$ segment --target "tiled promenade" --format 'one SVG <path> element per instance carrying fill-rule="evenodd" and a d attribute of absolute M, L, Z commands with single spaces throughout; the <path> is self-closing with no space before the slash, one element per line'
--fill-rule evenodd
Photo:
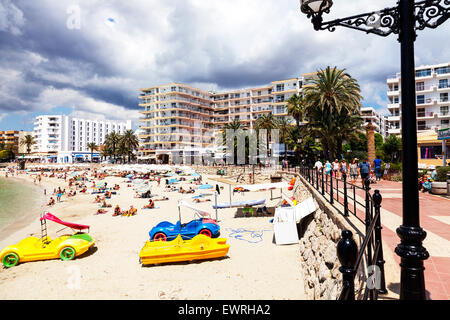
<path fill-rule="evenodd" d="M 425 261 L 425 277 L 427 294 L 427 298 L 433 300 L 450 300 L 450 199 L 443 197 L 420 192 L 420 223 L 422 228 L 427 232 L 427 236 L 423 244 L 429 253 L 431 257 Z M 381 220 L 383 228 L 382 233 L 384 242 L 388 245 L 390 250 L 394 251 L 395 247 L 399 244 L 400 240 L 396 233 L 396 229 L 402 224 L 402 184 L 399 182 L 383 181 L 371 185 L 371 193 L 378 188 L 383 198 L 382 203 Z M 365 194 L 363 190 L 357 190 L 357 197 L 364 204 Z M 357 209 L 357 216 L 364 221 L 364 211 Z M 394 258 L 399 265 L 400 258 L 394 252 Z M 342 198 L 338 201 L 342 203 Z"/>

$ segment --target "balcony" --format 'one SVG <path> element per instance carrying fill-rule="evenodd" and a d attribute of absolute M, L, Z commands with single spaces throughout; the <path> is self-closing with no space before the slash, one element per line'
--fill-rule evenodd
<path fill-rule="evenodd" d="M 401 134 L 401 129 L 399 128 L 389 128 L 388 130 L 388 134 L 395 134 L 393 135 Z"/>
<path fill-rule="evenodd" d="M 437 115 L 436 113 L 432 112 L 417 112 L 417 118 L 432 118 L 436 115 Z"/>

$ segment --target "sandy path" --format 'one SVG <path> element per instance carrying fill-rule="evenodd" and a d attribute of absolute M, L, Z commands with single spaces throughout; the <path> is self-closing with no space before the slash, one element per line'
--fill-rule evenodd
<path fill-rule="evenodd" d="M 100 205 L 93 203 L 94 195 L 78 195 L 74 198 L 63 197 L 64 202 L 58 204 L 49 210 L 61 219 L 92 226 L 90 233 L 96 241 L 96 251 L 67 262 L 52 260 L 24 263 L 10 269 L 0 268 L 0 299 L 225 299 L 305 299 L 302 271 L 297 245 L 277 246 L 272 242 L 273 228 L 269 217 L 235 218 L 236 209 L 219 209 L 221 237 L 226 237 L 231 247 L 227 258 L 191 263 L 182 263 L 143 267 L 138 263 L 138 254 L 148 237 L 149 230 L 160 221 L 167 220 L 174 223 L 178 218 L 177 199 L 193 196 L 164 191 L 163 187 L 158 188 L 153 181 L 152 193 L 169 197 L 170 201 L 158 202 L 159 210 L 141 210 L 148 200 L 134 198 L 134 190 L 126 187 L 125 178 L 107 177 L 108 187 L 118 183 L 122 189 L 107 202 L 127 209 L 131 204 L 140 209 L 135 217 L 112 217 L 112 207 L 106 215 L 93 215 Z M 0 248 L 19 241 L 30 233 L 40 231 L 39 220 L 37 216 L 32 224 L 6 237 L 0 236 Z M 240 228 L 262 232 L 261 242 L 252 243 L 229 236 L 233 231 Z M 44 178 L 41 184 L 51 190 L 56 183 L 69 190 L 64 180 Z M 245 193 L 245 199 L 270 199 L 270 192 Z M 209 211 L 215 218 L 215 212 L 211 207 L 215 197 L 211 196 L 212 202 L 193 204 Z M 194 218 L 194 211 L 184 208 L 182 212 L 183 223 Z M 228 187 L 224 186 L 218 202 L 227 202 L 229 198 Z M 61 226 L 48 222 L 49 235 L 53 237 Z M 232 201 L 242 200 L 244 196 L 236 195 Z M 251 242 L 258 239 L 247 236 L 243 237 Z M 275 205 L 280 200 L 272 200 L 267 205 Z M 203 179 L 215 185 L 215 181 Z M 204 193 L 212 192 L 199 190 Z"/>

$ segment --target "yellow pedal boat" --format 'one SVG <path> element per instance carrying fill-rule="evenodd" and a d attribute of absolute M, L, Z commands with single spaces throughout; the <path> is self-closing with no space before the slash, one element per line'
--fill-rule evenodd
<path fill-rule="evenodd" d="M 141 265 L 157 264 L 170 262 L 191 261 L 218 258 L 227 255 L 230 245 L 226 244 L 227 238 L 211 238 L 203 234 L 199 234 L 190 240 L 183 240 L 180 234 L 173 241 L 147 241 L 139 254 Z"/>

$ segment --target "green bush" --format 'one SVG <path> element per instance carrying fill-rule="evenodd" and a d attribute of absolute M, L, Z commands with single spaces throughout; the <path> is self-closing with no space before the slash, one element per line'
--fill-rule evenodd
<path fill-rule="evenodd" d="M 402 163 L 391 163 L 389 168 L 390 172 L 401 172 L 402 170 Z"/>
<path fill-rule="evenodd" d="M 435 169 L 437 170 L 436 181 L 439 182 L 446 182 L 447 180 L 447 173 L 449 173 L 450 171 L 450 166 L 442 166 Z"/>

